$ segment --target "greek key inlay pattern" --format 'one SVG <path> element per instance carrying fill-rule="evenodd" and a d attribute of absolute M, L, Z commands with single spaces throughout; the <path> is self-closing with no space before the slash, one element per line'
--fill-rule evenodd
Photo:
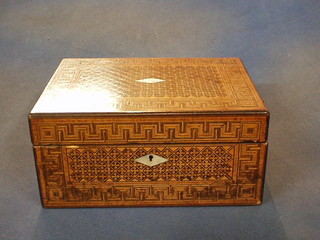
<path fill-rule="evenodd" d="M 169 119 L 153 118 L 147 119 L 136 119 L 132 122 L 125 121 L 118 119 L 112 121 L 108 120 L 98 120 L 90 119 L 86 120 L 74 119 L 41 120 L 33 119 L 34 145 L 47 145 L 54 144 L 58 145 L 77 144 L 112 144 L 143 143 L 185 143 L 196 142 L 200 143 L 217 142 L 233 142 L 252 141 L 256 142 L 265 140 L 265 133 L 261 130 L 265 129 L 266 121 L 265 117 L 243 120 L 239 119 L 229 120 L 212 120 L 198 119 L 195 117 L 183 121 L 173 118 Z"/>

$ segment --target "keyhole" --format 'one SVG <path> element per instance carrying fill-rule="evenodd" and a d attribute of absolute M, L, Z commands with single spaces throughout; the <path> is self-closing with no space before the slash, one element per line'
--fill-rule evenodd
<path fill-rule="evenodd" d="M 149 155 L 149 160 L 152 161 L 153 157 L 152 155 Z"/>

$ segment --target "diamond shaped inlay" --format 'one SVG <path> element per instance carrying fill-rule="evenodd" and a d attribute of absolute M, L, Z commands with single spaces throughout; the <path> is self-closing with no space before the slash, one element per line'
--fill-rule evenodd
<path fill-rule="evenodd" d="M 150 167 L 153 166 L 163 163 L 169 160 L 167 159 L 163 158 L 154 154 L 150 154 L 146 155 L 137 159 L 135 159 L 135 161 L 141 163 Z"/>
<path fill-rule="evenodd" d="M 154 78 L 147 78 L 143 79 L 137 80 L 136 81 L 144 83 L 156 83 L 166 81 L 166 80 Z"/>

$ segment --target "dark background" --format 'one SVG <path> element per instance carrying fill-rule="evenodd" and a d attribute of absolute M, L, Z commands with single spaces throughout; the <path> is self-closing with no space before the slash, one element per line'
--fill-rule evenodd
<path fill-rule="evenodd" d="M 200 1 L 194 0 L 182 1 L 169 0 L 101 1 L 0 1 L 0 201 L 0 239 L 243 239 L 319 239 L 320 231 L 319 157 L 320 153 L 319 135 L 320 53 L 320 1 L 268 0 Z M 241 57 L 271 113 L 269 140 L 270 144 L 268 159 L 264 204 L 256 207 L 121 208 L 85 209 L 43 209 L 40 203 L 36 176 L 27 120 L 28 114 L 61 60 L 67 57 Z"/>

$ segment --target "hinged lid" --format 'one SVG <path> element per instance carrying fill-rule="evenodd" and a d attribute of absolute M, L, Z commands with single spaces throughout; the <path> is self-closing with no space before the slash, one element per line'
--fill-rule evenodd
<path fill-rule="evenodd" d="M 118 114 L 129 113 L 204 113 L 227 112 L 266 111 L 264 104 L 249 77 L 240 59 L 236 58 L 193 58 L 151 59 L 138 58 L 132 59 L 122 59 L 118 58 L 112 59 L 64 59 L 61 63 L 38 101 L 30 114 L 63 113 L 114 113 Z"/>
<path fill-rule="evenodd" d="M 240 60 L 236 58 L 229 59 L 64 59 L 53 76 L 29 116 L 33 145 L 128 144 L 199 143 L 228 142 L 265 142 L 267 137 L 268 113 L 264 105 Z"/>

